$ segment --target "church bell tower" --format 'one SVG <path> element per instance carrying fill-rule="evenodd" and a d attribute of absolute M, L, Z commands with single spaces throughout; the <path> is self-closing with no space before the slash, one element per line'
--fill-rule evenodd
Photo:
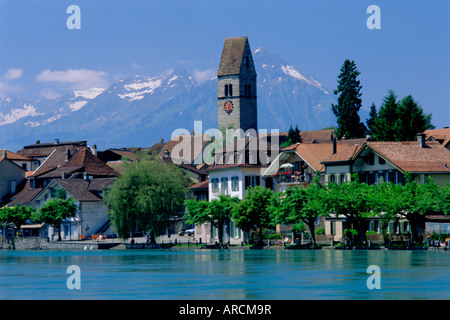
<path fill-rule="evenodd" d="M 226 38 L 224 45 L 217 75 L 218 79 L 218 129 L 241 129 L 245 132 L 249 129 L 253 129 L 257 131 L 257 87 L 256 72 L 249 44 L 247 37 L 238 37 L 234 38 Z"/>

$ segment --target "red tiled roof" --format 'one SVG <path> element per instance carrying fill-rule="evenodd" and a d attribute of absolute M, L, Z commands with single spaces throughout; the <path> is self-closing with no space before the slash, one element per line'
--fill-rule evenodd
<path fill-rule="evenodd" d="M 33 174 L 34 177 L 49 178 L 60 178 L 63 173 L 70 174 L 77 172 L 85 172 L 92 176 L 111 176 L 113 177 L 118 175 L 118 173 L 95 156 L 86 147 L 82 147 L 74 150 L 69 148 L 66 149 L 62 148 L 55 149 L 53 153 L 49 156 Z M 66 161 L 67 157 L 65 152 L 69 151 L 69 161 Z"/>
<path fill-rule="evenodd" d="M 443 128 L 441 129 L 433 129 L 425 130 L 424 133 L 426 137 L 427 140 L 432 139 L 439 142 L 445 147 L 450 143 L 450 128 Z"/>
<path fill-rule="evenodd" d="M 17 153 L 12 152 L 8 150 L 2 149 L 0 149 L 0 162 L 4 157 L 3 155 L 5 150 L 6 152 L 7 159 L 14 161 L 30 161 L 32 160 L 28 157 L 21 155 Z"/>
<path fill-rule="evenodd" d="M 27 179 L 24 188 L 10 199 L 12 200 L 8 205 L 8 206 L 21 205 L 25 205 L 32 201 L 43 189 L 44 188 L 31 188 L 31 185 L 30 180 Z"/>
<path fill-rule="evenodd" d="M 71 156 L 80 148 L 73 147 L 71 146 L 67 147 L 63 147 L 53 148 L 52 152 L 48 156 L 35 171 L 32 176 L 37 177 L 53 170 L 67 163 L 65 161 L 66 159 L 66 151 L 69 150 Z"/>
<path fill-rule="evenodd" d="M 67 141 L 69 142 L 47 143 L 39 143 L 31 145 L 25 146 L 21 151 L 20 149 L 17 153 L 21 155 L 31 157 L 31 158 L 36 157 L 46 157 L 52 153 L 56 148 L 61 148 L 65 149 L 69 147 L 69 148 L 74 149 L 72 148 L 87 147 L 87 141 Z"/>
<path fill-rule="evenodd" d="M 80 201 L 99 201 L 102 199 L 96 195 L 89 190 L 89 185 L 90 187 L 91 182 L 83 179 L 55 179 L 54 181 L 59 185 L 72 196 L 76 199 Z"/>
<path fill-rule="evenodd" d="M 193 185 L 188 188 L 190 189 L 197 189 L 195 190 L 202 189 L 208 189 L 209 180 L 205 180 L 205 181 L 200 182 Z"/>
<path fill-rule="evenodd" d="M 336 162 L 347 161 L 352 160 L 359 150 L 361 149 L 362 145 L 357 144 L 352 146 L 334 154 L 331 156 L 322 160 L 321 163 L 330 162 Z"/>
<path fill-rule="evenodd" d="M 431 141 L 427 141 L 425 147 L 420 147 L 417 142 L 368 142 L 367 146 L 403 171 L 416 172 L 446 172 L 450 173 L 450 160 L 450 151 L 443 146 L 439 142 Z"/>
<path fill-rule="evenodd" d="M 316 170 L 324 172 L 324 165 L 320 163 L 325 159 L 330 157 L 333 153 L 333 143 L 306 144 L 302 143 L 297 145 L 295 148 L 290 148 L 296 151 L 306 162 Z M 337 153 L 339 153 L 350 148 L 347 144 L 337 144 L 336 149 Z"/>

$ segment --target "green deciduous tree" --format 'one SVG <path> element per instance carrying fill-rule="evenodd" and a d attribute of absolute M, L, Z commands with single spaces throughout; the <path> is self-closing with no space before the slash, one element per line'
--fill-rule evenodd
<path fill-rule="evenodd" d="M 104 191 L 104 201 L 109 209 L 108 213 L 112 222 L 116 229 L 119 236 L 125 239 L 138 228 L 149 231 L 151 243 L 156 243 L 156 239 L 168 224 L 170 216 L 181 211 L 187 192 L 188 179 L 176 165 L 169 163 L 162 163 L 160 160 L 152 161 L 148 159 L 140 159 L 140 161 L 131 163 L 127 163 L 123 174 L 109 187 Z"/>
<path fill-rule="evenodd" d="M 361 94 L 361 87 L 360 82 L 357 78 L 360 73 L 357 69 L 355 62 L 348 59 L 346 59 L 340 70 L 341 72 L 338 77 L 338 86 L 334 93 L 335 95 L 339 95 L 337 104 L 332 104 L 332 110 L 337 119 L 337 129 L 334 131 L 339 139 L 345 136 L 347 139 L 363 137 L 366 129 L 364 124 L 360 120 L 358 113 L 362 105 Z"/>
<path fill-rule="evenodd" d="M 16 206 L 14 207 L 3 207 L 0 211 L 0 224 L 6 225 L 10 224 L 14 224 L 15 228 L 20 229 L 22 225 L 24 225 L 28 220 L 32 220 L 35 213 L 35 209 L 31 207 L 23 206 Z"/>
<path fill-rule="evenodd" d="M 425 184 L 416 183 L 411 174 L 407 172 L 404 177 L 406 181 L 404 185 L 399 184 L 385 183 L 380 186 L 372 195 L 376 200 L 377 205 L 373 205 L 373 210 L 379 214 L 384 215 L 388 218 L 393 219 L 403 218 L 407 219 L 411 227 L 411 242 L 414 243 L 419 240 L 418 233 L 418 225 L 424 223 L 425 215 L 430 214 L 447 214 L 450 206 L 449 202 L 450 198 L 448 191 L 448 186 L 442 188 L 431 179 L 427 179 Z"/>
<path fill-rule="evenodd" d="M 310 184 L 307 188 L 296 187 L 290 188 L 283 192 L 276 194 L 273 211 L 275 215 L 274 221 L 281 224 L 291 224 L 300 227 L 303 225 L 307 225 L 311 234 L 313 245 L 316 246 L 315 227 L 315 222 L 318 216 L 326 216 L 327 212 L 324 203 L 327 190 L 317 182 L 314 184 Z"/>
<path fill-rule="evenodd" d="M 39 221 L 49 224 L 57 228 L 58 232 L 58 240 L 61 241 L 61 226 L 62 220 L 75 216 L 78 209 L 74 202 L 74 198 L 64 199 L 57 198 L 53 199 L 54 198 L 47 200 L 45 204 L 39 209 L 39 213 L 38 217 Z"/>
<path fill-rule="evenodd" d="M 221 195 L 218 199 L 214 199 L 210 201 L 185 200 L 186 210 L 185 218 L 187 223 L 200 224 L 208 222 L 218 229 L 219 244 L 223 244 L 223 233 L 224 225 L 229 223 L 235 206 L 239 203 L 239 199 L 235 197 L 231 197 L 226 195 Z"/>
<path fill-rule="evenodd" d="M 237 227 L 247 232 L 258 229 L 258 244 L 261 244 L 263 239 L 263 229 L 273 226 L 271 211 L 271 199 L 274 193 L 270 189 L 259 186 L 249 187 L 245 196 L 235 208 L 233 214 L 233 218 Z"/>
<path fill-rule="evenodd" d="M 356 175 L 353 175 L 350 182 L 340 184 L 332 183 L 327 186 L 328 189 L 324 197 L 324 203 L 329 214 L 334 214 L 337 216 L 344 216 L 351 227 L 351 229 L 356 230 L 358 236 L 354 239 L 356 246 L 362 246 L 365 242 L 364 218 L 368 217 L 371 213 L 371 201 L 370 197 L 371 189 L 366 183 L 359 183 Z"/>

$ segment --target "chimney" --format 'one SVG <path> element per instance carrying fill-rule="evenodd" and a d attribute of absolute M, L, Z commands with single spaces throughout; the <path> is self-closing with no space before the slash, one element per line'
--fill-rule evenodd
<path fill-rule="evenodd" d="M 36 140 L 35 143 L 35 144 L 39 145 L 37 144 L 40 144 L 40 140 Z"/>
<path fill-rule="evenodd" d="M 70 150 L 68 149 L 66 149 L 65 156 L 65 162 L 68 162 L 70 157 Z"/>
<path fill-rule="evenodd" d="M 417 136 L 417 140 L 418 144 L 420 147 L 420 148 L 424 148 L 426 146 L 425 141 L 425 135 L 421 133 L 420 132 Z"/>
<path fill-rule="evenodd" d="M 3 156 L 6 160 L 7 158 L 7 153 L 6 149 L 3 149 L 2 154 L 2 158 Z"/>
<path fill-rule="evenodd" d="M 160 138 L 160 143 L 164 143 L 164 138 Z"/>
<path fill-rule="evenodd" d="M 97 157 L 97 146 L 95 143 L 92 147 L 92 154 Z"/>
<path fill-rule="evenodd" d="M 332 147 L 333 147 L 332 152 L 332 154 L 336 154 L 337 150 L 337 145 L 336 136 L 333 140 Z"/>
<path fill-rule="evenodd" d="M 60 140 L 59 142 L 59 139 L 55 139 L 55 144 L 59 144 Z"/>

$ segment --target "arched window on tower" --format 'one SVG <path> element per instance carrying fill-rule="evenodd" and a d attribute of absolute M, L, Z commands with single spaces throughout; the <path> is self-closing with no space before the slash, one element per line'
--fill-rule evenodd
<path fill-rule="evenodd" d="M 228 84 L 226 84 L 224 90 L 224 96 L 227 97 L 228 95 L 228 91 L 229 87 L 228 89 Z"/>
<path fill-rule="evenodd" d="M 247 85 L 247 96 L 251 96 L 251 85 Z"/>
<path fill-rule="evenodd" d="M 229 93 L 229 96 L 233 96 L 232 84 L 229 84 L 229 91 L 228 89 Z"/>

